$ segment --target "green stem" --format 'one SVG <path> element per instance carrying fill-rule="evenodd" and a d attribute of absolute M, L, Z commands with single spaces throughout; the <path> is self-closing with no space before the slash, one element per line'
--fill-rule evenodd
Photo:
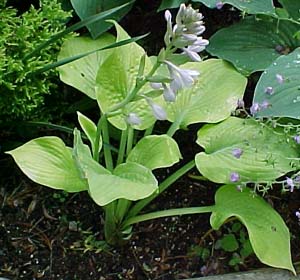
<path fill-rule="evenodd" d="M 121 164 L 123 162 L 126 146 L 127 141 L 128 129 L 124 130 L 123 130 L 121 135 L 121 139 L 119 147 L 117 162 L 117 165 Z"/>
<path fill-rule="evenodd" d="M 127 216 L 127 218 L 130 218 L 135 216 L 146 206 L 151 202 L 159 195 L 164 191 L 172 184 L 176 181 L 195 166 L 195 162 L 194 159 L 183 166 L 174 173 L 164 180 L 159 186 L 159 191 L 153 194 L 149 197 L 139 201 L 132 207 Z"/>
<path fill-rule="evenodd" d="M 167 132 L 167 135 L 171 137 L 173 137 L 173 136 L 175 133 L 180 127 L 180 125 L 182 121 L 182 116 L 179 116 L 179 118 L 178 116 L 169 128 Z"/>
<path fill-rule="evenodd" d="M 113 163 L 110 146 L 109 134 L 107 120 L 105 115 L 103 115 L 103 122 L 101 128 L 102 128 L 103 142 L 107 144 L 105 145 L 103 145 L 105 162 L 106 166 L 107 169 L 112 172 L 114 168 Z"/>
<path fill-rule="evenodd" d="M 123 219 L 127 212 L 132 202 L 126 199 L 119 199 L 117 202 L 116 214 L 115 215 L 118 222 L 120 223 Z"/>
<path fill-rule="evenodd" d="M 117 229 L 117 223 L 115 215 L 115 204 L 116 203 L 112 202 L 110 203 L 104 207 L 105 213 L 104 229 L 105 239 L 106 240 L 108 244 L 115 244 L 115 240 Z"/>
<path fill-rule="evenodd" d="M 134 130 L 130 125 L 128 128 L 127 143 L 126 153 L 127 157 L 128 155 L 132 149 L 133 143 L 134 134 Z"/>
<path fill-rule="evenodd" d="M 128 227 L 130 225 L 141 222 L 154 219 L 165 217 L 181 215 L 195 214 L 208 213 L 212 212 L 215 206 L 205 206 L 201 207 L 198 207 L 182 208 L 165 210 L 149 213 L 137 216 L 132 217 L 126 220 L 122 226 L 124 228 Z"/>
<path fill-rule="evenodd" d="M 151 125 L 150 127 L 145 130 L 144 137 L 145 137 L 152 134 L 154 126 L 155 125 Z"/>
<path fill-rule="evenodd" d="M 96 138 L 94 143 L 93 158 L 95 161 L 99 162 L 99 144 L 101 135 L 101 131 L 102 127 L 105 117 L 103 114 L 99 119 L 97 125 Z"/>

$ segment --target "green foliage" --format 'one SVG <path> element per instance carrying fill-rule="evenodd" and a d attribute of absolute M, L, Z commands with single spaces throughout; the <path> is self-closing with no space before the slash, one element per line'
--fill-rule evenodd
<path fill-rule="evenodd" d="M 127 158 L 127 162 L 135 162 L 140 164 L 152 170 L 154 169 L 172 166 L 172 165 L 176 163 L 180 160 L 181 156 L 178 146 L 175 140 L 167 135 L 150 135 L 141 139 L 136 145 L 130 153 Z"/>
<path fill-rule="evenodd" d="M 300 48 L 298 48 L 288 55 L 284 55 L 275 60 L 273 64 L 266 69 L 261 76 L 256 86 L 253 102 L 260 104 L 267 101 L 269 105 L 265 108 L 262 108 L 254 115 L 258 117 L 286 117 L 300 119 L 299 105 L 300 99 L 300 83 L 299 79 L 300 65 Z M 268 87 L 271 87 L 271 93 L 267 93 Z"/>
<path fill-rule="evenodd" d="M 283 7 L 287 12 L 290 17 L 297 21 L 300 21 L 300 2 L 297 0 L 279 0 Z"/>
<path fill-rule="evenodd" d="M 52 96 L 58 93 L 56 84 L 54 81 L 57 73 L 53 70 L 37 76 L 31 75 L 34 71 L 55 60 L 61 42 L 57 42 L 45 49 L 41 51 L 40 55 L 25 61 L 23 60 L 24 56 L 35 49 L 39 44 L 48 39 L 54 34 L 64 29 L 64 24 L 69 14 L 61 9 L 60 5 L 57 1 L 43 0 L 39 9 L 31 7 L 30 10 L 21 15 L 17 15 L 17 10 L 9 7 L 4 7 L 0 9 L 0 16 L 1 20 L 0 25 L 2 32 L 0 39 L 0 115 L 1 121 L 7 121 L 17 119 L 23 119 L 21 120 L 40 118 L 47 118 L 48 114 L 43 107 L 46 95 L 53 93 Z"/>
<path fill-rule="evenodd" d="M 207 125 L 199 130 L 197 143 L 203 147 L 206 151 L 197 154 L 195 159 L 198 170 L 211 181 L 219 183 L 230 183 L 231 172 L 239 173 L 240 179 L 237 183 L 250 182 L 273 182 L 277 178 L 289 172 L 299 168 L 299 160 L 293 160 L 298 158 L 298 148 L 289 135 L 281 134 L 275 131 L 271 128 L 263 125 L 251 119 L 243 119 L 232 117 L 219 124 L 213 125 Z M 234 149 L 241 149 L 242 153 L 239 158 L 235 157 L 233 153 Z"/>
<path fill-rule="evenodd" d="M 242 99 L 245 89 L 248 80 L 240 74 L 228 63 L 222 60 L 213 59 L 209 59 L 200 63 L 192 62 L 183 65 L 183 68 L 197 70 L 202 74 L 193 87 L 185 89 L 179 92 L 174 103 L 169 103 L 167 107 L 168 115 L 168 120 L 172 122 L 177 122 L 179 126 L 186 127 L 191 124 L 202 122 L 214 123 L 225 119 L 230 116 L 231 112 L 236 108 L 238 99 Z"/>
<path fill-rule="evenodd" d="M 237 191 L 235 185 L 227 185 L 222 187 L 217 191 L 215 199 L 216 203 L 213 210 L 210 220 L 211 224 L 214 229 L 219 229 L 222 224 L 230 217 L 237 217 L 246 227 L 248 231 L 250 242 L 255 253 L 261 262 L 274 267 L 289 269 L 295 273 L 295 271 L 292 264 L 290 252 L 290 235 L 288 229 L 279 214 L 265 201 L 256 195 L 248 188 L 244 188 L 242 192 Z"/>
<path fill-rule="evenodd" d="M 73 159 L 72 152 L 63 142 L 60 138 L 51 136 L 34 139 L 30 141 L 14 150 L 7 153 L 13 156 L 14 159 L 22 171 L 32 180 L 37 183 L 56 189 L 61 189 L 70 192 L 79 192 L 87 189 L 87 184 L 85 180 L 81 175 Z"/>
<path fill-rule="evenodd" d="M 281 48 L 283 49 L 293 49 L 300 46 L 300 39 L 294 38 L 294 36 L 299 29 L 299 25 L 287 21 L 281 20 L 278 24 L 277 19 L 269 17 L 257 18 L 253 16 L 246 18 L 235 24 L 226 28 L 221 29 L 211 37 L 210 44 L 207 49 L 209 53 L 223 59 L 230 61 L 238 70 L 247 75 L 257 71 L 261 71 L 265 69 L 282 54 L 275 49 Z"/>
<path fill-rule="evenodd" d="M 125 0 L 71 0 L 72 5 L 79 17 L 83 20 L 90 16 L 94 15 L 100 12 L 106 11 L 113 8 L 117 7 L 129 2 L 131 1 Z M 88 25 L 86 25 L 91 34 L 94 39 L 110 28 L 114 24 L 109 23 L 104 20 L 100 20 L 96 22 Z M 109 18 L 114 20 L 118 21 L 131 9 L 132 5 L 129 5 L 125 7 L 114 13 Z"/>

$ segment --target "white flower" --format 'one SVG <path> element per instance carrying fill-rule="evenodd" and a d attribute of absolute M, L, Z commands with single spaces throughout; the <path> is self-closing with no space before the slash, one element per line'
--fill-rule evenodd
<path fill-rule="evenodd" d="M 201 60 L 200 54 L 199 56 L 198 53 L 191 48 L 189 48 L 194 46 L 189 46 L 186 48 L 182 48 L 183 53 L 187 55 L 192 61 L 198 62 L 202 61 Z"/>
<path fill-rule="evenodd" d="M 165 84 L 163 84 L 164 91 L 163 92 L 163 96 L 165 100 L 165 101 L 170 102 L 174 102 L 176 99 L 176 95 L 174 91 L 173 92 L 172 88 L 169 87 Z"/>
<path fill-rule="evenodd" d="M 195 79 L 199 76 L 199 72 L 195 70 L 181 69 L 172 63 L 168 61 L 164 61 L 167 65 L 172 81 L 170 84 L 171 87 L 174 92 L 178 92 L 176 91 L 183 88 L 191 87 L 194 83 Z"/>
<path fill-rule="evenodd" d="M 137 114 L 133 113 L 129 113 L 126 120 L 128 124 L 133 125 L 139 125 L 141 124 L 141 120 L 139 116 Z"/>
<path fill-rule="evenodd" d="M 151 81 L 150 86 L 155 90 L 162 90 L 163 88 L 163 87 L 162 83 L 152 82 Z"/>
<path fill-rule="evenodd" d="M 155 103 L 148 99 L 148 103 L 151 107 L 154 117 L 158 120 L 166 120 L 167 118 L 167 114 L 165 110 L 159 105 Z"/>

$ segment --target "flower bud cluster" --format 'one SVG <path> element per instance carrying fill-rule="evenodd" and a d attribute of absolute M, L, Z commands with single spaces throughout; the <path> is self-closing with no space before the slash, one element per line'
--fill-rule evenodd
<path fill-rule="evenodd" d="M 202 14 L 197 11 L 199 10 L 194 10 L 190 5 L 186 7 L 185 4 L 181 4 L 181 5 L 176 17 L 176 23 L 173 27 L 172 19 L 172 15 L 168 9 L 165 13 L 165 18 L 167 22 L 167 30 L 165 36 L 165 43 L 167 47 L 171 47 L 180 48 L 183 52 L 186 55 L 193 61 L 201 61 L 201 58 L 198 53 L 204 50 L 207 45 L 210 44 L 208 40 L 204 39 L 200 36 L 205 30 Z"/>

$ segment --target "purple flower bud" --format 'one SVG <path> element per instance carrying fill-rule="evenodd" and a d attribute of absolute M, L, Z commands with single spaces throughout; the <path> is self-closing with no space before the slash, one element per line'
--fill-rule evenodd
<path fill-rule="evenodd" d="M 265 88 L 264 92 L 269 95 L 271 95 L 275 92 L 274 91 L 273 87 L 269 86 Z"/>
<path fill-rule="evenodd" d="M 221 10 L 224 5 L 224 3 L 222 1 L 218 1 L 216 4 L 216 8 L 220 10 L 220 8 Z"/>
<path fill-rule="evenodd" d="M 280 74 L 276 74 L 276 79 L 279 84 L 283 84 L 284 82 L 284 77 Z"/>
<path fill-rule="evenodd" d="M 276 44 L 275 49 L 278 53 L 282 53 L 280 52 L 284 51 L 285 48 L 281 45 L 277 45 Z"/>
<path fill-rule="evenodd" d="M 243 150 L 239 148 L 234 148 L 232 151 L 232 155 L 237 158 L 239 159 L 243 153 Z"/>
<path fill-rule="evenodd" d="M 300 144 L 300 135 L 297 135 L 293 137 L 294 141 L 298 144 Z"/>
<path fill-rule="evenodd" d="M 240 175 L 236 172 L 232 172 L 230 175 L 230 181 L 233 182 L 238 182 L 240 179 Z"/>
<path fill-rule="evenodd" d="M 251 107 L 250 108 L 250 112 L 253 116 L 255 114 L 261 109 L 259 104 L 257 103 L 253 103 Z"/>
<path fill-rule="evenodd" d="M 128 124 L 133 125 L 139 125 L 141 124 L 141 120 L 139 116 L 137 114 L 133 113 L 129 113 L 126 120 Z"/>
<path fill-rule="evenodd" d="M 293 192 L 294 190 L 294 184 L 293 179 L 292 179 L 288 177 L 286 177 L 286 180 L 287 186 L 291 187 L 290 188 L 290 192 Z"/>
<path fill-rule="evenodd" d="M 149 104 L 151 107 L 154 117 L 158 120 L 166 120 L 167 118 L 167 114 L 165 110 L 159 105 L 155 103 L 151 102 Z"/>
<path fill-rule="evenodd" d="M 295 215 L 300 221 L 300 212 L 298 211 L 296 211 L 295 214 Z"/>
<path fill-rule="evenodd" d="M 242 99 L 238 99 L 237 103 L 237 107 L 240 108 L 244 108 L 245 106 L 245 104 L 243 100 Z"/>
<path fill-rule="evenodd" d="M 260 108 L 262 109 L 266 109 L 272 105 L 266 100 L 265 100 L 261 103 Z"/>

